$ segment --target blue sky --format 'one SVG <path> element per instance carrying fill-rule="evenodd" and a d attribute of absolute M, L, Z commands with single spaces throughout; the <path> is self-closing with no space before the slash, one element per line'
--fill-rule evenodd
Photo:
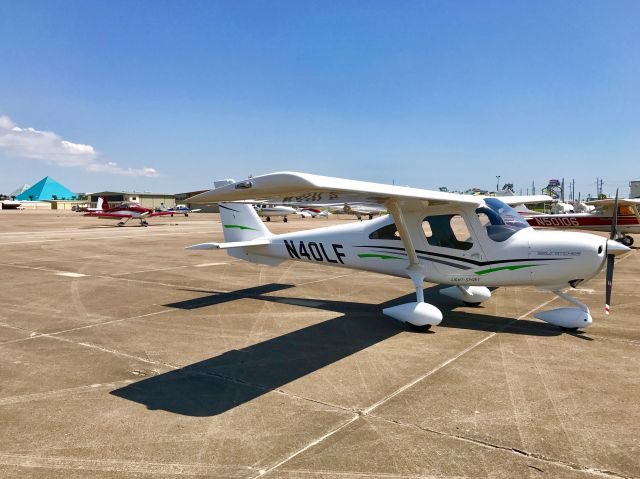
<path fill-rule="evenodd" d="M 24 182 L 33 183 L 48 174 L 75 191 L 126 189 L 177 192 L 210 187 L 214 179 L 293 170 L 428 188 L 495 187 L 496 175 L 524 190 L 534 181 L 539 188 L 550 178 L 575 178 L 577 191 L 594 194 L 596 177 L 605 179 L 604 192 L 628 194 L 628 181 L 640 177 L 640 2 L 634 1 L 274 1 L 36 1 L 0 2 L 0 192 L 8 193 Z"/>

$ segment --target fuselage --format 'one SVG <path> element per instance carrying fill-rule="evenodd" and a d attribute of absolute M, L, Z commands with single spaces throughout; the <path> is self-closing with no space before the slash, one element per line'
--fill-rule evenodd
<path fill-rule="evenodd" d="M 426 231 L 424 214 L 407 214 L 407 222 L 420 263 L 425 273 L 425 281 L 444 284 L 499 286 L 531 284 L 548 288 L 559 288 L 591 278 L 603 267 L 606 256 L 606 238 L 584 233 L 572 232 L 537 231 L 530 227 L 524 227 L 505 239 L 493 240 L 474 212 L 461 210 L 455 216 L 468 238 L 443 239 L 445 235 L 438 235 L 436 218 L 449 215 L 452 210 L 446 209 L 447 215 L 430 214 L 433 231 Z M 252 253 L 265 257 L 310 262 L 376 272 L 401 277 L 407 277 L 408 256 L 390 215 L 363 223 L 353 223 L 273 236 L 270 244 L 251 248 Z"/>

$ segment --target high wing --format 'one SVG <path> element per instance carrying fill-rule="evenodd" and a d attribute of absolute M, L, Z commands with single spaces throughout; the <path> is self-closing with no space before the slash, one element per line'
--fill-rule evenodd
<path fill-rule="evenodd" d="M 84 214 L 83 216 L 92 217 L 96 217 L 104 219 L 115 219 L 132 218 L 133 216 L 132 214 L 125 211 L 117 212 L 109 213 L 111 212 L 105 212 L 96 211 L 90 212 Z"/>
<path fill-rule="evenodd" d="M 552 197 L 547 195 L 529 195 L 525 196 L 497 196 L 496 198 L 507 204 L 511 206 L 522 204 L 533 204 L 547 202 L 552 202 L 554 201 Z"/>
<path fill-rule="evenodd" d="M 608 198 L 606 199 L 595 200 L 584 202 L 588 205 L 601 206 L 606 206 L 613 205 L 616 199 L 612 198 Z M 636 198 L 634 199 L 618 199 L 617 201 L 619 206 L 627 206 L 640 205 L 640 198 Z"/>
<path fill-rule="evenodd" d="M 241 201 L 245 200 L 262 201 L 283 204 L 294 202 L 304 203 L 308 205 L 334 203 L 351 203 L 355 202 L 388 206 L 391 200 L 404 209 L 424 208 L 430 206 L 451 204 L 473 206 L 479 206 L 483 198 L 467 195 L 463 195 L 406 187 L 367 182 L 295 172 L 279 172 L 255 177 L 199 194 L 185 201 L 192 203 L 212 203 L 220 201 Z"/>

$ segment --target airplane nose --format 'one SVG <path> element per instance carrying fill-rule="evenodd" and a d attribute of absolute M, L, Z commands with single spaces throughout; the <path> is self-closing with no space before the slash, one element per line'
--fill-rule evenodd
<path fill-rule="evenodd" d="M 618 255 L 622 254 L 631 250 L 630 248 L 616 241 L 612 240 L 607 240 L 607 254 Z"/>
<path fill-rule="evenodd" d="M 551 283 L 555 286 L 570 285 L 574 286 L 596 275 L 604 266 L 606 258 L 607 239 L 595 235 L 579 232 L 565 232 L 535 231 L 530 240 L 530 258 L 541 260 L 541 266 L 531 269 L 532 279 L 539 284 Z"/>

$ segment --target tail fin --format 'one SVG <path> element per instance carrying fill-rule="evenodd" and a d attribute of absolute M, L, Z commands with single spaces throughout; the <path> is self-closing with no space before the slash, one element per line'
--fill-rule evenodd
<path fill-rule="evenodd" d="M 97 203 L 96 208 L 99 210 L 105 210 L 109 209 L 109 205 L 107 200 L 105 196 L 104 195 L 99 197 Z"/>
<path fill-rule="evenodd" d="M 232 242 L 247 241 L 264 238 L 268 238 L 273 235 L 266 227 L 255 211 L 252 205 L 241 203 L 224 203 L 219 203 L 221 221 L 223 226 L 223 230 L 225 242 Z"/>

